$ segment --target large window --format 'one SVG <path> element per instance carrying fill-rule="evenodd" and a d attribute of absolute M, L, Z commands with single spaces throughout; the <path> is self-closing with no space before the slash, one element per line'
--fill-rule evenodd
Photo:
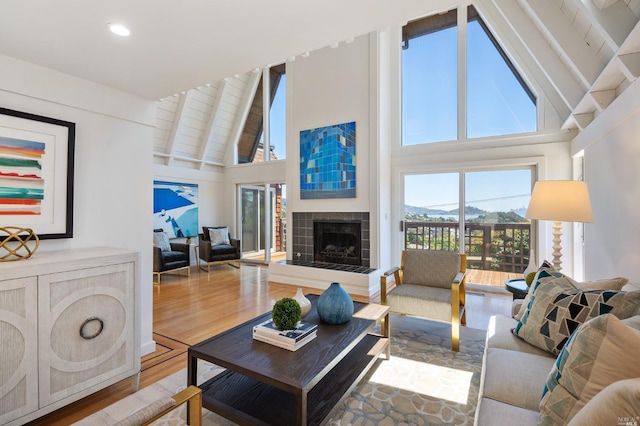
<path fill-rule="evenodd" d="M 253 163 L 274 160 L 284 159 L 286 155 L 286 75 L 285 64 L 270 67 L 267 73 L 263 73 L 253 98 L 238 145 L 238 163 Z M 270 106 L 267 113 L 264 109 L 264 97 L 268 97 Z M 269 139 L 265 140 L 265 128 L 269 128 Z M 263 124 L 268 122 L 268 127 Z"/>
<path fill-rule="evenodd" d="M 409 22 L 403 29 L 402 78 L 402 145 L 411 145 L 536 131 L 536 99 L 473 7 L 466 8 L 467 20 L 458 24 L 458 10 Z M 460 24 L 466 27 L 466 58 L 463 64 L 458 63 L 458 37 Z M 465 104 L 459 105 L 458 93 L 466 93 Z M 466 74 L 466 79 L 458 76 Z"/>
<path fill-rule="evenodd" d="M 403 145 L 409 145 L 457 139 L 457 78 L 455 70 L 457 69 L 457 34 L 455 26 L 446 25 L 443 29 L 413 38 L 406 38 L 403 42 L 402 67 L 402 80 L 403 86 L 402 101 L 403 123 Z M 449 21 L 455 23 L 455 11 L 449 13 Z"/>
<path fill-rule="evenodd" d="M 270 110 L 270 145 L 272 153 L 272 158 L 280 160 L 286 158 L 286 74 L 282 74 L 279 80 L 272 102 Z"/>
<path fill-rule="evenodd" d="M 442 173 L 411 174 L 404 177 L 404 249 L 443 250 L 467 253 L 468 282 L 502 287 L 505 279 L 521 276 L 529 261 L 531 237 L 531 221 L 523 217 L 529 202 L 532 184 L 532 168 Z"/>

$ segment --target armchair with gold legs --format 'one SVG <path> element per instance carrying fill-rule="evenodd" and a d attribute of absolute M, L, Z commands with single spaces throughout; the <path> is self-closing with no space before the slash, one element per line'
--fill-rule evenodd
<path fill-rule="evenodd" d="M 460 331 L 460 324 L 466 325 L 465 299 L 466 281 L 465 275 L 466 269 L 466 255 L 447 251 L 423 250 L 405 250 L 402 254 L 401 266 L 393 268 L 381 275 L 381 303 L 390 307 L 392 312 L 405 315 L 417 316 L 433 320 L 451 323 L 452 351 L 459 351 Z M 389 280 L 392 275 L 395 281 L 395 287 L 391 290 Z"/>

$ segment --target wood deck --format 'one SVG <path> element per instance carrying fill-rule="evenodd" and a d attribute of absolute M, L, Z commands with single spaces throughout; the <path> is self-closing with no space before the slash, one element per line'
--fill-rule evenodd
<path fill-rule="evenodd" d="M 494 271 L 471 269 L 467 269 L 466 275 L 467 279 L 467 283 L 504 288 L 504 281 L 511 278 L 523 278 L 522 273 L 517 273 Z"/>

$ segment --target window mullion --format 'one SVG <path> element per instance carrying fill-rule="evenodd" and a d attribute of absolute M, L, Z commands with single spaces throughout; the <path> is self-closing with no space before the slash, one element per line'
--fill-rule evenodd
<path fill-rule="evenodd" d="M 459 7 L 457 10 L 457 43 L 458 47 L 457 54 L 457 97 L 458 125 L 457 140 L 467 139 L 466 122 L 467 124 L 467 99 L 466 101 L 467 92 L 467 7 Z"/>

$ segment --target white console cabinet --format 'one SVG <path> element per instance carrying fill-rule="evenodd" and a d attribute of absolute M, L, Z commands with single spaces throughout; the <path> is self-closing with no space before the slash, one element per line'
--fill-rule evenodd
<path fill-rule="evenodd" d="M 137 252 L 108 248 L 89 249 L 36 253 L 31 259 L 0 263 L 0 424 L 23 424 L 128 377 L 136 375 L 140 372 L 138 305 L 138 270 L 139 256 Z"/>

